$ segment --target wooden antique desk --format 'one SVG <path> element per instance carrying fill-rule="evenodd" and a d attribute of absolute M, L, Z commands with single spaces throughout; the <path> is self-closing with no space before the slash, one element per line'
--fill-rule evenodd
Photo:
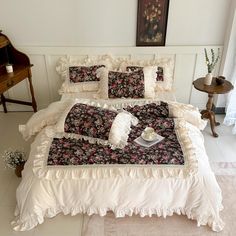
<path fill-rule="evenodd" d="M 210 120 L 210 124 L 213 136 L 216 137 L 218 137 L 218 135 L 215 131 L 215 126 L 217 126 L 221 124 L 215 120 L 215 114 L 212 110 L 213 102 L 213 95 L 216 94 L 223 94 L 227 93 L 234 88 L 233 87 L 233 86 L 229 81 L 225 80 L 223 84 L 219 85 L 217 85 L 216 80 L 216 78 L 213 78 L 212 83 L 211 85 L 205 85 L 204 82 L 204 77 L 203 77 L 193 81 L 194 88 L 195 87 L 197 90 L 208 93 L 208 101 L 206 105 L 206 110 L 201 111 L 202 117 Z"/>
<path fill-rule="evenodd" d="M 8 102 L 26 105 L 32 106 L 35 113 L 37 111 L 37 107 L 31 78 L 32 77 L 31 72 L 31 66 L 34 66 L 30 62 L 28 56 L 20 52 L 13 47 L 10 41 L 7 36 L 0 32 L 0 95 L 1 99 L 0 104 L 2 104 L 4 109 L 5 114 L 7 111 L 6 102 Z M 29 85 L 31 94 L 32 100 L 31 102 L 22 101 L 6 98 L 3 93 L 18 83 L 28 78 Z M 6 69 L 6 65 L 10 63 L 13 67 L 13 73 L 7 73 Z"/>

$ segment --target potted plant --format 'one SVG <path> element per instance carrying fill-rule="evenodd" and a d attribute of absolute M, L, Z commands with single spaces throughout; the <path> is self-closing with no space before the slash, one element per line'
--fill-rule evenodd
<path fill-rule="evenodd" d="M 216 57 L 213 49 L 210 49 L 211 55 L 211 60 L 209 59 L 208 54 L 206 48 L 204 48 L 205 55 L 205 59 L 207 67 L 208 74 L 205 77 L 204 84 L 207 85 L 211 85 L 212 79 L 212 73 L 220 57 L 220 50 L 218 47 L 218 52 Z"/>
<path fill-rule="evenodd" d="M 24 165 L 26 161 L 25 157 L 26 157 L 25 153 L 22 151 L 16 150 L 14 151 L 10 150 L 6 150 L 2 156 L 5 163 L 6 167 L 10 168 L 15 169 L 15 174 L 19 177 L 21 177 L 21 173 L 24 168 Z"/>

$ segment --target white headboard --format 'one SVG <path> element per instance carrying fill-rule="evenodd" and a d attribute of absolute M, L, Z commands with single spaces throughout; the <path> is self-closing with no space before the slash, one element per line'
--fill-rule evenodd
<path fill-rule="evenodd" d="M 27 54 L 30 58 L 32 64 L 35 64 L 32 68 L 32 76 L 36 99 L 39 109 L 46 107 L 50 103 L 60 99 L 58 92 L 62 82 L 55 69 L 57 60 L 62 56 L 69 55 L 75 55 L 82 58 L 89 56 L 107 54 L 111 55 L 114 57 L 123 57 L 133 59 L 154 59 L 164 57 L 171 57 L 175 60 L 174 79 L 174 88 L 176 92 L 176 97 L 177 101 L 185 103 L 190 103 L 200 108 L 204 108 L 207 100 L 207 94 L 205 94 L 195 90 L 192 85 L 192 81 L 200 77 L 204 76 L 207 72 L 204 56 L 204 48 L 217 50 L 215 49 L 220 48 L 221 53 L 223 49 L 221 45 L 217 46 L 193 46 L 143 47 L 35 47 L 26 46 L 24 47 L 15 47 L 19 50 Z M 20 83 L 9 90 L 6 94 L 8 97 L 18 99 L 30 100 L 30 95 L 28 85 L 26 80 Z M 23 110 L 21 111 L 31 110 L 31 107 L 12 104 L 8 104 L 9 110 Z M 218 75 L 220 63 L 219 62 L 214 71 L 215 75 Z"/>

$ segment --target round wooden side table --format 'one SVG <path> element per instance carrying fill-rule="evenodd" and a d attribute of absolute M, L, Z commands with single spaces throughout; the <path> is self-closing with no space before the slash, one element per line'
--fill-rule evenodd
<path fill-rule="evenodd" d="M 215 131 L 215 126 L 217 126 L 221 124 L 215 120 L 215 114 L 212 110 L 213 102 L 213 95 L 216 94 L 223 94 L 227 93 L 231 90 L 233 89 L 233 86 L 229 81 L 225 80 L 223 84 L 219 85 L 216 82 L 216 78 L 213 78 L 212 83 L 211 85 L 205 85 L 204 82 L 204 77 L 202 77 L 192 82 L 195 88 L 196 89 L 200 91 L 208 93 L 208 101 L 206 105 L 206 110 L 203 110 L 201 111 L 202 117 L 203 118 L 209 119 L 210 121 L 211 130 L 214 137 L 218 137 L 218 135 Z"/>

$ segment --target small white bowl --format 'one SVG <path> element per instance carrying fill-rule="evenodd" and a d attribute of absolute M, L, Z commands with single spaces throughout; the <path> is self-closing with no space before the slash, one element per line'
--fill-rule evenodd
<path fill-rule="evenodd" d="M 147 134 L 143 132 L 141 135 L 142 138 L 146 141 L 150 142 L 156 140 L 158 135 L 156 134 L 158 133 L 152 132 L 151 134 L 147 135 Z"/>

